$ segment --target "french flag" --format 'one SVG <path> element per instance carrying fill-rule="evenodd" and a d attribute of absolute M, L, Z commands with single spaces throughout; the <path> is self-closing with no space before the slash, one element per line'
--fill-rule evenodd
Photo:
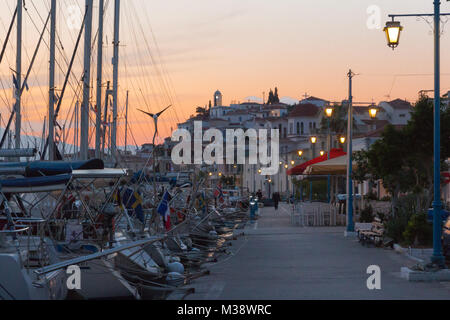
<path fill-rule="evenodd" d="M 169 231 L 171 228 L 170 214 L 170 210 L 169 203 L 172 197 L 168 191 L 166 191 L 163 196 L 162 200 L 157 209 L 157 212 L 162 216 L 165 225 L 166 231 Z"/>

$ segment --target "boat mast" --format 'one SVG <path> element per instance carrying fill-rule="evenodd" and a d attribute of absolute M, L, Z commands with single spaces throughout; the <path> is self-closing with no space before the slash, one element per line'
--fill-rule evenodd
<path fill-rule="evenodd" d="M 93 0 L 86 0 L 86 11 L 85 34 L 84 62 L 83 87 L 83 101 L 81 107 L 81 123 L 80 154 L 81 160 L 88 160 L 89 142 L 89 119 L 90 97 L 90 87 L 91 71 L 90 73 L 91 65 L 90 61 L 91 55 L 92 28 L 93 12 Z"/>
<path fill-rule="evenodd" d="M 102 97 L 102 78 L 103 44 L 103 28 L 104 6 L 104 0 L 99 0 L 99 18 L 98 37 L 97 39 L 98 43 L 98 47 L 97 74 L 97 87 L 96 110 L 96 134 L 95 153 L 97 159 L 101 158 L 101 135 Z"/>
<path fill-rule="evenodd" d="M 56 0 L 51 0 L 51 16 L 50 39 L 50 59 L 49 82 L 49 112 L 48 116 L 49 126 L 49 136 L 48 134 L 49 142 L 49 160 L 54 162 L 55 158 L 55 154 L 54 137 L 55 132 L 54 127 L 55 122 L 54 117 L 55 95 L 55 59 L 56 37 Z"/>
<path fill-rule="evenodd" d="M 112 157 L 116 157 L 117 147 L 117 129 L 118 107 L 118 82 L 119 52 L 119 48 L 120 24 L 120 0 L 115 0 L 114 31 L 114 46 L 113 69 L 113 116 L 112 123 L 111 146 L 111 153 Z"/>
<path fill-rule="evenodd" d="M 129 96 L 129 91 L 127 91 L 126 98 L 126 107 L 125 124 L 125 155 L 126 157 L 127 149 L 127 143 L 128 125 L 128 114 Z"/>
<path fill-rule="evenodd" d="M 15 105 L 16 110 L 15 133 L 15 146 L 18 150 L 20 148 L 21 140 L 21 96 L 20 92 L 22 87 L 21 80 L 22 54 L 22 34 L 23 12 L 23 7 L 22 0 L 17 0 L 17 40 L 16 71 L 16 79 L 17 83 L 15 89 L 16 104 Z"/>

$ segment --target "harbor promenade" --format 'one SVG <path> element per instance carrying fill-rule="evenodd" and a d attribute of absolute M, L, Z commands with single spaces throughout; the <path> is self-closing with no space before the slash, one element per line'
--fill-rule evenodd
<path fill-rule="evenodd" d="M 244 233 L 230 248 L 230 254 L 220 258 L 218 263 L 208 265 L 211 275 L 195 280 L 191 285 L 197 290 L 194 294 L 187 296 L 186 300 L 265 300 L 334 299 L 450 299 L 450 282 L 412 283 L 400 278 L 400 268 L 404 266 L 413 266 L 416 262 L 391 250 L 363 247 L 356 240 L 344 238 L 344 228 L 340 227 L 303 228 L 290 226 L 289 206 L 283 203 L 277 213 L 274 208 L 260 209 L 260 217 L 257 222 L 250 224 L 243 230 L 237 230 L 237 234 Z M 367 268 L 372 265 L 381 267 L 381 290 L 368 290 L 367 285 Z"/>

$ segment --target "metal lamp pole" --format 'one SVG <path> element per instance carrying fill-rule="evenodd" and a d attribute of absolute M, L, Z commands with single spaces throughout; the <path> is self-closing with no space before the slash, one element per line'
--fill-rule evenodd
<path fill-rule="evenodd" d="M 348 113 L 348 135 L 347 139 L 348 143 L 347 160 L 348 160 L 347 169 L 347 229 L 346 231 L 347 235 L 355 232 L 353 218 L 353 192 L 352 169 L 352 162 L 353 164 L 352 155 L 352 144 L 353 122 L 353 107 L 352 84 L 352 79 L 355 74 L 350 70 L 349 71 L 348 75 L 349 81 L 349 90 Z"/>
<path fill-rule="evenodd" d="M 389 16 L 393 21 L 387 23 L 385 28 L 388 38 L 388 45 L 394 49 L 398 45 L 400 32 L 402 28 L 398 22 L 394 22 L 395 17 L 433 17 L 434 21 L 434 83 L 435 81 L 434 90 L 434 196 L 433 207 L 434 211 L 433 218 L 433 254 L 431 258 L 431 262 L 441 267 L 445 267 L 445 258 L 443 257 L 441 240 L 442 230 L 442 219 L 441 212 L 442 208 L 441 195 L 441 154 L 440 149 L 441 145 L 440 128 L 440 113 L 441 109 L 440 88 L 440 16 L 450 16 L 450 13 L 440 13 L 440 0 L 434 0 L 434 14 L 395 14 Z M 392 34 L 398 37 L 391 39 L 391 35 L 390 31 L 396 28 L 398 28 L 398 32 Z"/>

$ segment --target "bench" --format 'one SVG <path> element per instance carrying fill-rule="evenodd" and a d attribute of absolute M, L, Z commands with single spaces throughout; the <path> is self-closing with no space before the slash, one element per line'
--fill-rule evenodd
<path fill-rule="evenodd" d="M 370 230 L 368 229 L 361 229 L 357 231 L 358 235 L 359 242 L 363 245 L 367 245 L 372 244 L 378 247 L 383 246 L 385 246 L 384 235 L 385 231 L 384 226 L 380 219 L 378 218 L 374 218 L 376 219 L 372 222 Z"/>

